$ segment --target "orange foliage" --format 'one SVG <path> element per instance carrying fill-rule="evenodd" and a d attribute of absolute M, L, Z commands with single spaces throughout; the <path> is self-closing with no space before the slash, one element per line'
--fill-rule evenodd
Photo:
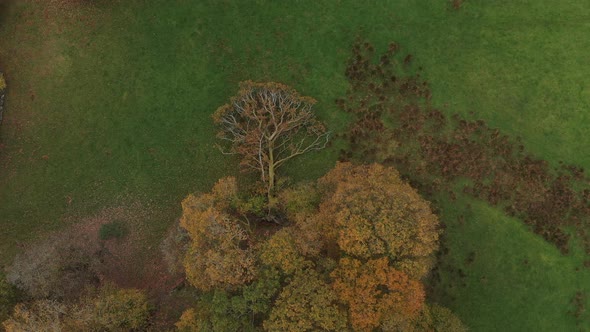
<path fill-rule="evenodd" d="M 181 226 L 187 230 L 192 241 L 185 257 L 184 264 L 188 280 L 196 287 L 202 290 L 210 290 L 217 287 L 226 288 L 232 288 L 253 280 L 255 276 L 255 260 L 253 252 L 247 245 L 249 235 L 240 222 L 225 212 L 236 197 L 237 189 L 233 178 L 220 179 L 213 189 L 211 194 L 204 194 L 199 196 L 189 195 L 182 203 L 183 212 L 180 222 Z"/>
<path fill-rule="evenodd" d="M 411 320 L 419 314 L 425 299 L 425 293 L 421 283 L 411 279 L 404 273 L 389 266 L 387 258 L 381 258 L 363 263 L 357 259 L 347 258 L 341 258 L 338 267 L 330 274 L 334 280 L 333 287 L 340 300 L 348 305 L 350 322 L 355 330 L 370 331 L 377 327 L 390 315 L 394 314 Z"/>
<path fill-rule="evenodd" d="M 381 257 L 388 257 L 397 268 L 417 279 L 424 277 L 431 267 L 434 252 L 438 249 L 439 225 L 437 217 L 431 212 L 428 202 L 421 198 L 415 190 L 402 180 L 396 170 L 378 164 L 356 166 L 350 163 L 339 163 L 336 167 L 319 180 L 319 187 L 324 196 L 316 222 L 319 228 L 335 228 L 337 244 L 344 253 L 364 260 Z M 328 232 L 325 237 L 335 236 Z"/>
<path fill-rule="evenodd" d="M 281 207 L 287 218 L 291 223 L 289 227 L 294 242 L 299 252 L 307 257 L 317 257 L 325 246 L 324 238 L 330 230 L 329 228 L 321 228 L 324 224 L 316 222 L 317 206 L 320 200 L 319 193 L 317 192 L 315 184 L 305 183 L 284 190 L 278 193 L 277 198 Z"/>
<path fill-rule="evenodd" d="M 276 198 L 288 223 L 269 230 L 249 233 L 249 222 L 242 223 L 237 216 L 242 214 L 234 178 L 221 179 L 209 194 L 187 197 L 183 202 L 183 215 L 180 221 L 191 237 L 190 247 L 184 263 L 188 279 L 195 287 L 205 291 L 224 289 L 239 292 L 241 287 L 250 282 L 265 284 L 275 285 L 271 296 L 264 297 L 265 304 L 251 322 L 259 322 L 266 316 L 263 327 L 271 331 L 341 330 L 371 331 L 377 328 L 390 331 L 430 329 L 434 326 L 455 326 L 457 322 L 442 314 L 435 317 L 425 306 L 425 291 L 419 279 L 427 274 L 438 246 L 439 229 L 438 220 L 427 203 L 408 184 L 401 180 L 396 170 L 375 164 L 356 166 L 349 163 L 340 163 L 314 185 L 302 185 L 282 191 Z M 187 311 L 177 326 L 188 330 L 207 323 L 196 312 Z M 265 280 L 264 273 L 257 273 L 267 268 L 282 272 L 277 280 Z M 248 307 L 250 303 L 231 300 L 232 305 L 242 308 Z M 230 312 L 219 302 L 211 304 L 220 312 Z"/>

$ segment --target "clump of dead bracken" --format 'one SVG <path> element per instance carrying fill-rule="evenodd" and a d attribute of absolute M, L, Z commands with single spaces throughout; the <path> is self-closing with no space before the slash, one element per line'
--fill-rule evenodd
<path fill-rule="evenodd" d="M 345 97 L 335 101 L 340 108 L 354 116 L 354 120 L 345 136 L 350 143 L 350 149 L 342 152 L 342 159 L 361 159 L 365 161 L 377 161 L 394 166 L 415 186 L 428 196 L 446 191 L 452 200 L 457 195 L 451 188 L 460 179 L 467 183 L 463 189 L 464 193 L 504 209 L 508 215 L 520 218 L 536 233 L 555 245 L 564 253 L 568 253 L 570 234 L 566 229 L 574 229 L 585 245 L 586 252 L 590 254 L 590 237 L 588 232 L 590 209 L 590 183 L 582 168 L 561 163 L 557 168 L 526 151 L 520 139 L 503 134 L 497 129 L 491 128 L 482 120 L 467 120 L 458 115 L 449 117 L 432 105 L 429 85 L 420 75 L 421 68 L 415 69 L 410 55 L 401 55 L 397 44 L 391 43 L 383 54 L 377 55 L 373 45 L 364 41 L 356 41 L 345 73 L 351 86 Z"/>

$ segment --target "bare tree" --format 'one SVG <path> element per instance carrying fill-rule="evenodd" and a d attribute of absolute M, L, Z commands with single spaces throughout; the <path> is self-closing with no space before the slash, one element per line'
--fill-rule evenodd
<path fill-rule="evenodd" d="M 240 83 L 240 88 L 238 94 L 231 98 L 230 102 L 222 106 L 214 113 L 213 118 L 219 128 L 218 137 L 227 143 L 222 152 L 232 154 L 238 154 L 242 156 L 240 165 L 246 169 L 252 169 L 260 172 L 261 180 L 266 186 L 269 199 L 273 193 L 277 169 L 293 158 L 307 152 L 324 148 L 328 142 L 329 134 L 324 125 L 315 118 L 312 108 L 316 101 L 312 98 L 301 96 L 294 89 L 282 84 L 273 82 L 261 83 L 247 81 Z"/>

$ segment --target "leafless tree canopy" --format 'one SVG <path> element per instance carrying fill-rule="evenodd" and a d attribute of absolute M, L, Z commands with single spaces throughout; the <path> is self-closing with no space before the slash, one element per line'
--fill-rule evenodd
<path fill-rule="evenodd" d="M 224 153 L 238 154 L 242 156 L 241 165 L 246 169 L 252 169 L 260 172 L 262 181 L 266 184 L 270 195 L 274 187 L 276 170 L 286 162 L 294 157 L 307 152 L 324 148 L 328 142 L 329 134 L 324 125 L 315 118 L 312 108 L 316 101 L 312 98 L 300 96 L 295 90 L 283 84 L 271 82 L 267 83 L 258 83 L 250 81 L 240 83 L 240 91 L 229 103 L 222 106 L 216 111 L 213 117 L 215 122 L 219 127 L 218 137 L 226 143 L 222 149 Z"/>

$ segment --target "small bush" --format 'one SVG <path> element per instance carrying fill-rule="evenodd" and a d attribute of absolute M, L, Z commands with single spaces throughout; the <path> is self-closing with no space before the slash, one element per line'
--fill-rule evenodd
<path fill-rule="evenodd" d="M 295 215 L 305 212 L 312 212 L 318 207 L 321 201 L 321 196 L 314 184 L 310 183 L 303 183 L 296 185 L 291 188 L 281 191 L 278 196 L 279 201 L 285 211 L 291 218 Z"/>
<path fill-rule="evenodd" d="M 260 217 L 264 216 L 266 207 L 266 196 L 253 196 L 244 201 L 240 201 L 238 209 L 244 213 L 254 215 Z"/>
<path fill-rule="evenodd" d="M 102 225 L 99 231 L 99 236 L 101 240 L 120 239 L 124 237 L 128 234 L 128 229 L 124 222 L 118 221 L 114 221 L 109 223 Z"/>
<path fill-rule="evenodd" d="M 83 300 L 78 311 L 75 315 L 80 326 L 79 330 L 90 331 L 118 331 L 141 330 L 147 325 L 150 314 L 151 308 L 146 296 L 142 291 L 134 289 L 120 289 L 111 284 L 107 284 L 100 289 L 96 295 Z"/>
<path fill-rule="evenodd" d="M 4 90 L 6 87 L 6 82 L 2 73 L 0 73 L 0 91 Z"/>
<path fill-rule="evenodd" d="M 463 4 L 463 0 L 452 0 L 452 5 L 455 10 L 456 10 L 460 9 Z"/>
<path fill-rule="evenodd" d="M 179 320 L 175 325 L 179 332 L 189 332 L 206 330 L 208 326 L 207 322 L 204 320 L 207 318 L 200 317 L 198 312 L 194 308 L 189 308 L 183 312 Z"/>

